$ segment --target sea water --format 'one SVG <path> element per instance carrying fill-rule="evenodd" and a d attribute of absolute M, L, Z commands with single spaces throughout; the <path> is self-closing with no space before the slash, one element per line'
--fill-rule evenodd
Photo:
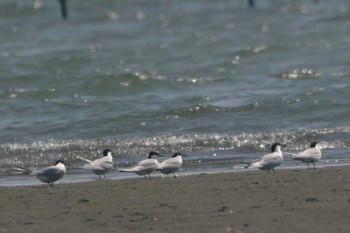
<path fill-rule="evenodd" d="M 106 147 L 114 152 L 115 168 L 129 166 L 142 159 L 153 149 L 169 157 L 175 150 L 186 154 L 183 172 L 215 172 L 239 170 L 242 164 L 256 159 L 269 152 L 272 142 L 287 144 L 283 151 L 294 152 L 307 148 L 312 141 L 322 142 L 323 159 L 318 166 L 347 165 L 350 161 L 350 2 L 346 0 L 314 1 L 308 0 L 256 0 L 256 8 L 249 8 L 246 1 L 222 1 L 210 0 L 198 1 L 142 0 L 130 1 L 110 0 L 88 1 L 68 0 L 68 18 L 62 20 L 58 1 L 5 0 L 0 2 L 0 170 L 17 165 L 38 169 L 53 164 L 56 159 L 61 158 L 74 165 L 68 172 L 76 181 L 89 174 L 76 169 L 84 163 L 76 157 L 98 158 Z M 286 156 L 281 167 L 307 166 Z M 6 185 L 13 177 L 1 176 L 0 185 Z M 111 171 L 113 177 L 124 177 L 119 172 Z M 25 178 L 21 177 L 14 182 L 22 183 Z"/>

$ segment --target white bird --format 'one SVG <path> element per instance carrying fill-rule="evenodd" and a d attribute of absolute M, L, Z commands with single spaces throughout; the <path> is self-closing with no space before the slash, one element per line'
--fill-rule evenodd
<path fill-rule="evenodd" d="M 177 152 L 173 154 L 171 158 L 165 160 L 160 163 L 157 169 L 157 171 L 161 171 L 160 172 L 169 176 L 170 172 L 174 174 L 174 178 L 176 178 L 176 172 L 181 168 L 183 161 L 182 157 L 184 157 L 187 155 L 183 155 L 179 152 Z"/>
<path fill-rule="evenodd" d="M 18 166 L 16 166 L 16 171 L 24 175 L 32 175 L 36 176 L 39 180 L 45 183 L 48 183 L 50 187 L 54 187 L 54 182 L 61 179 L 66 173 L 66 169 L 65 165 L 71 166 L 62 160 L 56 160 L 55 165 L 47 167 L 39 171 L 32 171 L 31 169 L 25 168 Z"/>
<path fill-rule="evenodd" d="M 87 164 L 85 164 L 82 168 L 81 166 L 82 169 L 91 170 L 97 175 L 99 175 L 100 180 L 102 177 L 105 178 L 105 173 L 109 171 L 113 166 L 113 159 L 112 155 L 113 155 L 112 151 L 109 149 L 105 149 L 103 152 L 103 157 L 100 158 L 93 161 L 90 160 L 85 158 L 79 157 L 78 158 L 87 162 L 89 163 Z"/>
<path fill-rule="evenodd" d="M 153 152 L 150 152 L 147 159 L 141 161 L 136 164 L 131 168 L 125 169 L 118 169 L 118 171 L 123 172 L 133 172 L 141 176 L 143 175 L 147 180 L 147 174 L 150 180 L 151 179 L 150 174 L 156 170 L 158 168 L 159 164 L 158 160 L 157 159 L 153 159 L 152 156 L 156 155 L 160 157 L 162 157 L 163 156 L 156 152 L 151 151 Z"/>
<path fill-rule="evenodd" d="M 321 158 L 322 155 L 321 150 L 318 143 L 314 141 L 310 144 L 310 148 L 296 154 L 291 154 L 291 155 L 293 159 L 298 160 L 307 164 L 308 169 L 310 169 L 309 164 L 310 163 L 312 163 L 315 170 L 315 162 L 318 162 Z"/>
<path fill-rule="evenodd" d="M 285 146 L 278 143 L 274 143 L 271 147 L 271 151 L 272 153 L 264 155 L 260 160 L 257 160 L 246 166 L 245 168 L 251 167 L 253 168 L 257 168 L 261 170 L 267 170 L 269 174 L 270 170 L 272 170 L 275 174 L 275 172 L 274 168 L 280 165 L 283 161 L 283 155 L 281 150 L 281 146 Z"/>

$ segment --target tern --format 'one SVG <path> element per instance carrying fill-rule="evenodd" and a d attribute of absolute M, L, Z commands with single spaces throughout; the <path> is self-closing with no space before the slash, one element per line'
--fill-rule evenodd
<path fill-rule="evenodd" d="M 292 158 L 296 160 L 298 160 L 307 164 L 308 169 L 310 169 L 309 164 L 310 163 L 312 163 L 315 170 L 315 162 L 318 162 L 321 158 L 322 155 L 321 150 L 318 143 L 315 141 L 310 144 L 310 148 L 296 154 L 291 154 Z"/>
<path fill-rule="evenodd" d="M 265 155 L 260 159 L 253 162 L 245 167 L 246 168 L 250 167 L 255 168 L 257 168 L 261 170 L 267 170 L 269 174 L 270 170 L 272 170 L 275 174 L 275 172 L 274 168 L 280 165 L 283 161 L 283 155 L 281 149 L 282 145 L 283 147 L 286 146 L 279 143 L 274 143 L 271 147 L 271 153 Z"/>
<path fill-rule="evenodd" d="M 151 179 L 150 174 L 156 170 L 158 168 L 159 164 L 158 160 L 156 159 L 154 159 L 151 157 L 155 155 L 161 157 L 163 156 L 158 153 L 153 151 L 152 150 L 149 154 L 147 159 L 141 161 L 136 164 L 131 168 L 123 169 L 117 169 L 121 172 L 133 172 L 141 176 L 143 175 L 147 180 L 147 174 L 150 180 Z"/>
<path fill-rule="evenodd" d="M 39 171 L 32 171 L 31 169 L 25 168 L 18 166 L 17 165 L 15 171 L 24 175 L 33 175 L 37 177 L 38 179 L 44 183 L 48 183 L 49 186 L 52 187 L 54 186 L 54 182 L 61 179 L 66 173 L 66 169 L 65 165 L 69 166 L 71 165 L 66 163 L 62 160 L 56 160 L 55 165 L 47 167 Z"/>
<path fill-rule="evenodd" d="M 85 164 L 82 168 L 81 166 L 82 169 L 91 170 L 97 175 L 99 175 L 100 180 L 102 177 L 105 178 L 105 173 L 109 171 L 113 166 L 113 159 L 112 155 L 113 155 L 112 151 L 109 149 L 105 149 L 103 152 L 103 157 L 100 158 L 93 161 L 90 160 L 85 158 L 79 157 L 78 158 L 87 162 L 89 163 L 87 164 Z"/>
<path fill-rule="evenodd" d="M 177 152 L 173 154 L 171 158 L 165 160 L 160 163 L 157 169 L 157 171 L 161 171 L 160 172 L 169 176 L 170 173 L 173 173 L 175 179 L 177 177 L 176 174 L 177 171 L 181 168 L 183 161 L 182 157 L 184 157 L 187 155 L 183 155 L 179 152 Z"/>

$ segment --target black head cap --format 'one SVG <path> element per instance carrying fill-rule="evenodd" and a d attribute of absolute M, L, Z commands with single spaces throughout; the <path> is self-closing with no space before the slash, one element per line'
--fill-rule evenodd
<path fill-rule="evenodd" d="M 108 153 L 113 151 L 109 150 L 111 149 L 105 149 L 103 152 L 103 156 L 108 156 Z"/>
<path fill-rule="evenodd" d="M 70 165 L 66 163 L 65 164 L 64 160 L 60 159 L 56 161 L 55 164 L 56 165 L 60 163 L 64 164 L 65 165 Z"/>
<path fill-rule="evenodd" d="M 315 141 L 311 143 L 310 146 L 312 148 L 316 147 L 317 144 L 319 144 Z"/>
<path fill-rule="evenodd" d="M 283 146 L 279 143 L 274 143 L 273 145 L 272 143 L 271 150 L 273 152 L 275 152 L 277 146 Z"/>
<path fill-rule="evenodd" d="M 175 152 L 172 156 L 172 158 L 174 158 L 178 156 L 182 156 L 183 155 L 179 152 Z"/>
<path fill-rule="evenodd" d="M 152 158 L 153 155 L 161 156 L 160 155 L 158 152 L 150 151 L 152 152 L 149 152 L 148 158 Z"/>

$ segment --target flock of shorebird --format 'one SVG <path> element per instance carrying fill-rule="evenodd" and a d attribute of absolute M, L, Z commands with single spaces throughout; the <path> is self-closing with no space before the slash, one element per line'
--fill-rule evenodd
<path fill-rule="evenodd" d="M 145 177 L 151 179 L 150 173 L 157 171 L 167 175 L 172 174 L 176 178 L 176 174 L 181 168 L 183 161 L 182 157 L 187 156 L 178 152 L 174 153 L 172 157 L 160 162 L 152 156 L 165 157 L 157 152 L 151 151 L 149 154 L 147 159 L 140 161 L 130 168 L 118 169 L 121 172 L 132 172 Z M 50 187 L 54 186 L 54 182 L 62 178 L 66 172 L 66 166 L 71 166 L 62 160 L 57 160 L 54 166 L 50 166 L 39 171 L 33 171 L 29 169 L 18 166 L 6 172 L 11 173 L 34 175 L 41 181 L 49 184 Z M 259 159 L 252 162 L 245 166 L 245 168 L 256 168 L 270 172 L 271 169 L 274 173 L 275 172 L 274 168 L 280 165 L 283 161 L 283 154 L 280 148 L 286 146 L 279 143 L 274 143 L 271 147 L 271 153 L 265 155 Z M 103 152 L 103 157 L 97 159 L 93 161 L 85 158 L 77 157 L 87 163 L 79 168 L 83 169 L 90 170 L 101 178 L 105 178 L 105 173 L 113 168 L 113 152 L 109 149 L 105 149 Z M 317 142 L 311 142 L 310 148 L 298 153 L 285 153 L 290 155 L 292 159 L 298 160 L 307 164 L 308 169 L 310 169 L 309 163 L 313 164 L 313 168 L 315 169 L 315 162 L 318 162 L 321 158 L 321 150 Z"/>
<path fill-rule="evenodd" d="M 171 158 L 169 158 L 159 163 L 158 160 L 153 158 L 153 156 L 163 157 L 165 156 L 153 151 L 149 153 L 148 158 L 138 162 L 133 167 L 125 169 L 118 169 L 118 171 L 123 172 L 133 172 L 137 174 L 145 177 L 151 179 L 150 174 L 156 171 L 158 171 L 168 176 L 172 173 L 175 179 L 177 177 L 176 172 L 180 170 L 183 162 L 182 157 L 187 156 L 178 152 L 174 153 Z M 22 167 L 17 165 L 13 168 L 4 171 L 8 174 L 32 175 L 36 176 L 39 180 L 45 183 L 48 183 L 50 187 L 54 186 L 54 182 L 61 179 L 66 173 L 66 166 L 71 166 L 71 165 L 62 160 L 57 160 L 54 165 L 45 168 L 39 171 L 33 171 L 30 169 Z M 87 163 L 79 168 L 81 169 L 90 170 L 101 178 L 105 178 L 105 173 L 113 168 L 113 152 L 109 149 L 104 149 L 102 157 L 92 161 L 85 158 L 77 157 Z"/>
<path fill-rule="evenodd" d="M 285 147 L 287 145 L 283 145 L 279 143 L 274 143 L 271 147 L 271 153 L 269 154 L 264 155 L 261 159 L 253 161 L 253 162 L 248 164 L 245 168 L 250 168 L 248 167 L 257 168 L 263 170 L 267 170 L 269 173 L 271 169 L 274 173 L 275 172 L 274 168 L 280 165 L 283 161 L 283 154 L 281 150 L 281 147 Z M 310 147 L 303 151 L 298 153 L 286 153 L 284 154 L 289 154 L 294 160 L 298 160 L 302 162 L 307 164 L 308 169 L 310 169 L 309 163 L 313 163 L 313 167 L 315 170 L 315 162 L 318 162 L 321 158 L 322 155 L 321 150 L 318 143 L 314 141 L 310 145 Z"/>

